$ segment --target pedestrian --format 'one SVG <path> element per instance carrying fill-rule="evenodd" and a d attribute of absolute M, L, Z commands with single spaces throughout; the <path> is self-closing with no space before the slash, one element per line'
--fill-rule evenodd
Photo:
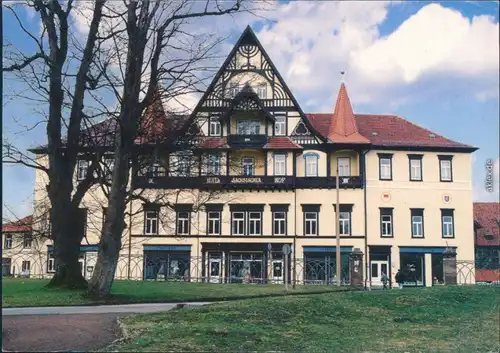
<path fill-rule="evenodd" d="M 400 269 L 399 268 L 395 276 L 395 279 L 398 284 L 399 289 L 402 289 L 403 287 L 403 275 Z"/>
<path fill-rule="evenodd" d="M 381 279 L 383 284 L 383 288 L 384 290 L 388 289 L 388 286 L 389 278 L 383 271 L 382 274 Z"/>

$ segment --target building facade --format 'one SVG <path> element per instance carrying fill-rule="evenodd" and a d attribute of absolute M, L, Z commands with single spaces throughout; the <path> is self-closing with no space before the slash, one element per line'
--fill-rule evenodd
<path fill-rule="evenodd" d="M 122 253 L 123 261 L 118 264 L 117 277 L 142 279 L 177 278 L 215 282 L 266 282 L 283 283 L 285 277 L 298 283 L 331 283 L 336 281 L 336 216 L 338 211 L 342 276 L 341 281 L 348 283 L 350 279 L 349 257 L 356 248 L 362 252 L 362 273 L 366 285 L 380 285 L 383 272 L 393 279 L 398 269 L 412 268 L 417 286 L 443 283 L 443 254 L 448 251 L 451 261 L 474 261 L 474 253 L 471 175 L 471 154 L 477 148 L 450 140 L 397 116 L 357 114 L 353 112 L 345 84 L 341 85 L 331 113 L 305 113 L 300 106 L 252 30 L 247 27 L 192 113 L 185 118 L 166 115 L 160 98 L 149 108 L 142 128 L 149 133 L 136 140 L 143 154 L 132 166 L 131 189 L 142 191 L 141 198 L 130 202 Z M 84 275 L 90 276 L 94 265 L 96 248 L 107 201 L 101 190 L 95 187 L 85 198 L 82 204 L 86 235 L 82 250 Z M 44 174 L 37 172 L 36 204 L 46 197 Z M 82 157 L 75 174 L 75 182 L 85 176 L 90 163 Z M 282 247 L 286 243 L 292 249 L 286 269 Z M 41 148 L 36 150 L 42 164 L 46 158 Z M 170 143 L 154 143 L 159 135 Z M 99 125 L 101 129 L 111 124 L 105 121 Z"/>
<path fill-rule="evenodd" d="M 500 283 L 500 203 L 496 202 L 482 203 L 475 202 L 473 206 L 474 210 L 475 251 L 475 277 L 477 282 L 496 283 Z"/>

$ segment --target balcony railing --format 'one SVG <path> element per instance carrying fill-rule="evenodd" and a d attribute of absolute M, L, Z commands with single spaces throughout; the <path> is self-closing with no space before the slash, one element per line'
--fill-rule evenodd
<path fill-rule="evenodd" d="M 266 144 L 267 140 L 267 136 L 262 134 L 257 135 L 228 135 L 228 144 L 232 147 L 252 147 L 261 148 Z"/>
<path fill-rule="evenodd" d="M 175 189 L 185 188 L 188 189 L 198 188 L 203 189 L 268 189 L 323 188 L 331 189 L 336 187 L 335 182 L 335 177 L 305 177 L 283 176 L 209 176 L 177 177 L 157 176 L 151 175 L 135 176 L 133 180 L 133 188 L 137 189 L 142 188 Z M 362 176 L 351 176 L 349 177 L 340 177 L 340 189 L 346 189 L 363 188 Z"/>

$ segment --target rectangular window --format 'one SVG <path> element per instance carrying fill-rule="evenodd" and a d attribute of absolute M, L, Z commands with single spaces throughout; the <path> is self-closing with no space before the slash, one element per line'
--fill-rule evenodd
<path fill-rule="evenodd" d="M 47 272 L 51 273 L 54 272 L 55 272 L 55 258 L 53 253 L 51 253 L 48 255 Z"/>
<path fill-rule="evenodd" d="M 237 134 L 240 135 L 256 135 L 260 134 L 260 121 L 258 120 L 238 120 L 237 123 Z"/>
<path fill-rule="evenodd" d="M 304 212 L 305 225 L 303 226 L 305 227 L 304 231 L 304 235 L 318 235 L 318 213 L 316 212 Z"/>
<path fill-rule="evenodd" d="M 338 159 L 337 157 L 338 167 L 339 177 L 344 177 L 349 176 L 351 175 L 350 158 L 346 157 L 339 157 Z"/>
<path fill-rule="evenodd" d="M 351 216 L 350 212 L 342 212 L 342 210 L 339 214 L 339 229 L 340 235 L 350 235 L 351 233 Z"/>
<path fill-rule="evenodd" d="M 232 212 L 232 235 L 244 235 L 245 231 L 245 212 Z"/>
<path fill-rule="evenodd" d="M 183 177 L 187 177 L 191 175 L 191 166 L 193 162 L 193 155 L 188 152 L 178 152 L 171 155 L 170 158 L 170 164 L 169 168 L 170 170 L 170 174 L 173 176 Z"/>
<path fill-rule="evenodd" d="M 278 136 L 286 136 L 286 116 L 282 116 L 278 115 L 276 116 L 275 117 L 275 135 Z"/>
<path fill-rule="evenodd" d="M 393 237 L 393 212 L 392 208 L 381 208 L 380 210 L 381 224 L 381 237 Z"/>
<path fill-rule="evenodd" d="M 266 99 L 267 97 L 267 89 L 266 84 L 261 84 L 257 86 L 257 94 L 260 99 Z"/>
<path fill-rule="evenodd" d="M 410 173 L 410 181 L 421 181 L 423 180 L 422 175 L 422 156 L 418 155 L 409 155 Z"/>
<path fill-rule="evenodd" d="M 221 163 L 221 158 L 219 153 L 212 153 L 214 154 L 209 154 L 207 160 L 207 174 L 210 175 L 220 175 Z"/>
<path fill-rule="evenodd" d="M 77 167 L 77 180 L 80 181 L 85 179 L 87 175 L 87 173 L 89 166 L 89 161 L 85 160 L 78 160 Z"/>
<path fill-rule="evenodd" d="M 305 176 L 308 177 L 317 177 L 318 175 L 318 156 L 314 154 L 308 154 L 310 155 L 305 155 Z"/>
<path fill-rule="evenodd" d="M 411 209 L 412 237 L 415 238 L 423 238 L 424 236 L 424 230 L 423 209 Z"/>
<path fill-rule="evenodd" d="M 189 235 L 190 233 L 190 212 L 183 211 L 181 212 L 177 212 L 177 234 L 180 235 Z"/>
<path fill-rule="evenodd" d="M 220 235 L 221 229 L 221 212 L 217 211 L 209 211 L 208 214 L 208 234 L 211 235 Z"/>
<path fill-rule="evenodd" d="M 30 269 L 30 261 L 22 261 L 22 272 L 27 272 L 29 275 Z"/>
<path fill-rule="evenodd" d="M 262 233 L 261 220 L 262 215 L 261 212 L 249 212 L 248 215 L 248 223 L 249 235 L 261 235 Z"/>
<path fill-rule="evenodd" d="M 4 249 L 11 249 L 12 247 L 12 235 L 10 234 L 6 234 L 4 240 Z"/>
<path fill-rule="evenodd" d="M 273 212 L 273 234 L 276 235 L 286 235 L 286 212 L 282 211 L 277 211 L 279 212 Z"/>
<path fill-rule="evenodd" d="M 157 235 L 158 233 L 158 228 L 159 218 L 158 220 L 159 213 L 157 208 L 150 208 L 144 210 L 145 216 L 145 220 L 144 231 L 145 235 Z"/>
<path fill-rule="evenodd" d="M 102 220 L 102 229 L 104 229 L 104 227 L 108 211 L 108 208 L 107 207 L 103 207 Z"/>
<path fill-rule="evenodd" d="M 388 154 L 379 154 L 379 179 L 382 180 L 392 180 L 392 155 Z"/>
<path fill-rule="evenodd" d="M 452 156 L 450 155 L 445 155 L 441 156 L 438 156 L 439 160 L 440 168 L 440 181 L 445 182 L 451 182 L 452 180 Z"/>
<path fill-rule="evenodd" d="M 253 176 L 255 173 L 255 162 L 254 158 L 250 157 L 245 157 L 243 158 L 242 159 L 242 175 L 247 176 Z"/>
<path fill-rule="evenodd" d="M 441 211 L 442 227 L 442 237 L 445 238 L 454 238 L 454 222 L 453 209 L 442 209 Z"/>
<path fill-rule="evenodd" d="M 274 175 L 277 176 L 285 176 L 286 174 L 286 154 L 274 154 Z"/>
<path fill-rule="evenodd" d="M 233 98 L 237 95 L 240 90 L 240 85 L 237 83 L 230 83 L 230 88 L 229 86 L 228 94 L 229 98 Z"/>
<path fill-rule="evenodd" d="M 210 117 L 209 128 L 209 135 L 212 136 L 220 136 L 221 134 L 221 124 L 219 118 L 220 117 Z"/>
<path fill-rule="evenodd" d="M 26 249 L 30 249 L 32 246 L 32 236 L 29 234 L 25 234 L 23 237 L 23 248 Z"/>

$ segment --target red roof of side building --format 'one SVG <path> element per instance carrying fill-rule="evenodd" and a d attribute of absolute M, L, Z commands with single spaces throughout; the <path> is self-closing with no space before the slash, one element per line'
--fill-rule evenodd
<path fill-rule="evenodd" d="M 481 246 L 500 246 L 500 203 L 496 202 L 482 203 L 473 203 L 474 219 L 475 224 L 478 229 L 476 239 L 476 245 Z"/>
<path fill-rule="evenodd" d="M 394 115 L 379 115 L 355 114 L 356 121 L 358 130 L 360 134 L 368 139 L 374 146 L 389 147 L 412 147 L 457 148 L 462 149 L 475 150 L 475 147 L 450 140 L 429 130 L 412 123 L 405 119 Z M 307 113 L 307 118 L 314 128 L 326 138 L 328 135 L 332 114 L 328 113 Z"/>
<path fill-rule="evenodd" d="M 288 137 L 284 136 L 282 137 L 273 137 L 269 138 L 267 143 L 265 144 L 263 148 L 266 149 L 302 149 L 302 147 L 294 142 Z"/>
<path fill-rule="evenodd" d="M 2 232 L 32 232 L 33 217 L 30 215 L 19 220 L 2 225 Z"/>

